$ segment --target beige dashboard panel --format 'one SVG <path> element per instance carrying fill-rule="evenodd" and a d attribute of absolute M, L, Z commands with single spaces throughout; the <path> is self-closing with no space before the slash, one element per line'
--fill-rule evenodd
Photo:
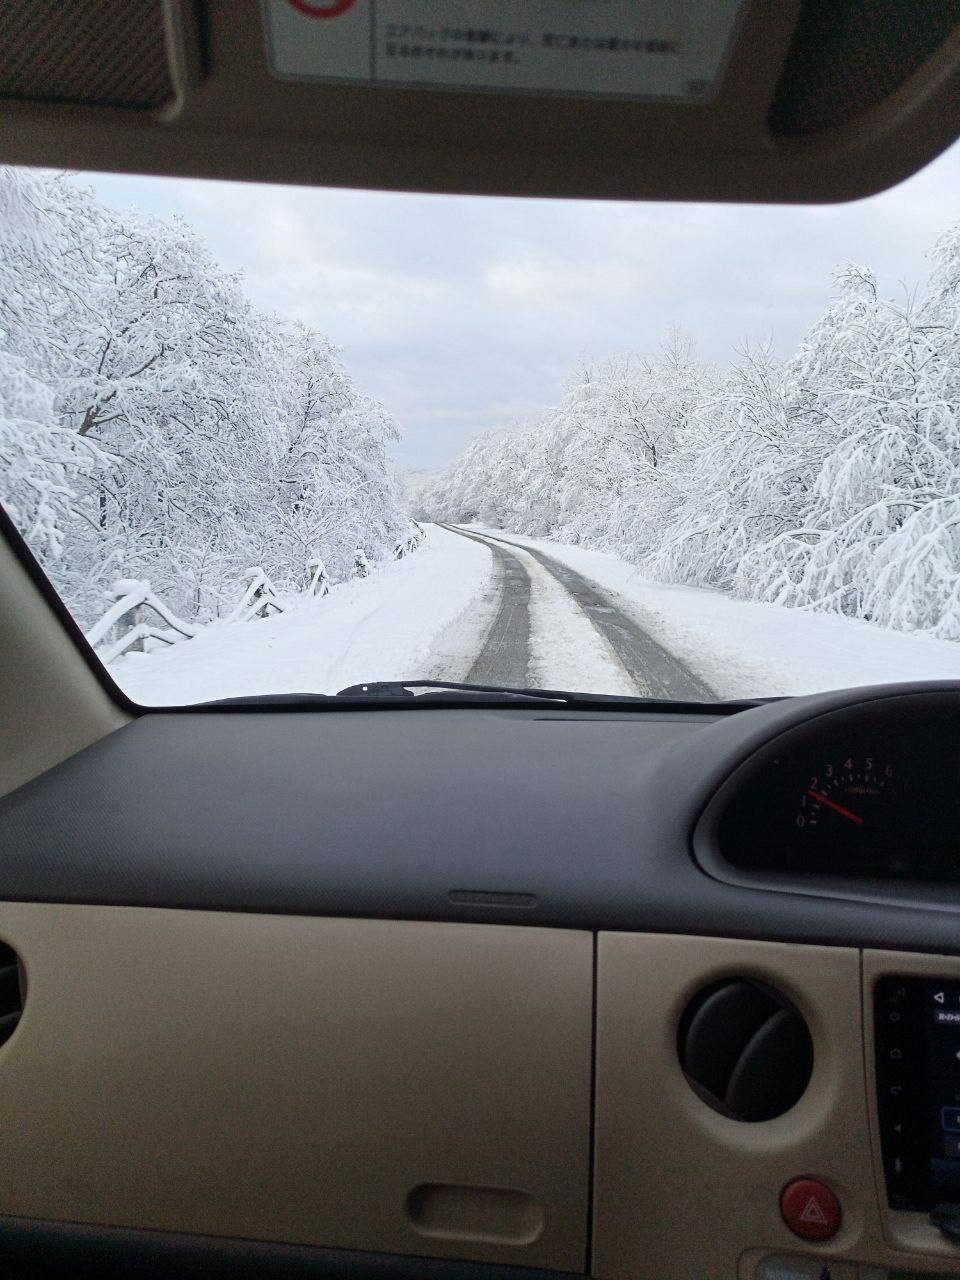
<path fill-rule="evenodd" d="M 0 936 L 19 950 L 27 973 L 27 1001 L 19 1027 L 0 1055 L 0 1214 L 582 1270 L 586 1252 L 593 950 L 590 934 L 493 926 L 285 917 L 127 908 L 0 904 Z"/>
<path fill-rule="evenodd" d="M 886 1209 L 873 1095 L 871 990 L 881 972 L 960 977 L 960 961 L 954 958 L 697 937 L 601 934 L 598 942 L 593 1275 L 608 1280 L 685 1280 L 731 1276 L 753 1280 L 758 1263 L 767 1257 L 817 1259 L 830 1275 L 873 1274 L 872 1268 L 960 1275 L 960 1257 L 918 1214 L 892 1213 Z M 780 1118 L 762 1123 L 742 1123 L 719 1116 L 696 1096 L 681 1073 L 676 1046 L 678 1023 L 689 999 L 704 986 L 734 974 L 770 983 L 789 996 L 808 1022 L 814 1044 L 814 1069 L 809 1088 L 796 1106 Z M 822 1179 L 838 1194 L 843 1210 L 842 1226 L 832 1241 L 817 1246 L 797 1239 L 779 1217 L 779 1195 L 787 1182 L 804 1175 Z"/>
<path fill-rule="evenodd" d="M 859 1258 L 878 1228 L 865 1095 L 858 951 L 695 937 L 601 934 L 598 955 L 597 1088 L 593 1274 L 613 1280 L 659 1280 L 737 1275 L 740 1255 L 752 1246 L 783 1255 L 803 1253 Z M 687 1002 L 701 987 L 731 974 L 757 978 L 784 990 L 807 1019 L 814 1043 L 815 1071 L 805 1095 L 789 1113 L 765 1123 L 742 1123 L 717 1115 L 692 1092 L 681 1071 L 676 1051 L 677 1025 Z M 829 1249 L 803 1246 L 786 1228 L 779 1215 L 779 1195 L 786 1182 L 803 1174 L 822 1177 L 836 1190 L 844 1207 L 843 1226 Z"/>

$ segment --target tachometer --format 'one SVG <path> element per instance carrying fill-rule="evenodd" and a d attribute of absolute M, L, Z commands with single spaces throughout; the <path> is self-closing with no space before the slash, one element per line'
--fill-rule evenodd
<path fill-rule="evenodd" d="M 824 761 L 813 774 L 807 776 L 799 801 L 795 824 L 798 829 L 814 833 L 843 831 L 849 836 L 858 830 L 874 836 L 889 830 L 898 791 L 897 774 L 893 764 L 882 758 L 869 755 L 851 756 Z"/>
<path fill-rule="evenodd" d="M 882 893 L 882 883 L 921 881 L 945 885 L 960 899 L 960 691 L 951 690 L 882 697 L 817 715 L 782 732 L 755 751 L 729 777 L 706 808 L 694 839 L 698 859 L 721 879 L 738 872 L 748 873 L 750 883 L 772 877 L 782 886 L 790 878 L 809 886 L 817 878 L 848 882 L 873 881 L 866 894 Z"/>

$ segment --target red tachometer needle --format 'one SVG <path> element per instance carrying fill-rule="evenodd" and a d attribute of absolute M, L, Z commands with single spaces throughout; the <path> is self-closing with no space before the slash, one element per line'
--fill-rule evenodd
<path fill-rule="evenodd" d="M 811 789 L 807 794 L 820 803 L 827 806 L 848 820 L 858 825 L 863 825 L 864 821 L 863 818 L 826 796 Z"/>

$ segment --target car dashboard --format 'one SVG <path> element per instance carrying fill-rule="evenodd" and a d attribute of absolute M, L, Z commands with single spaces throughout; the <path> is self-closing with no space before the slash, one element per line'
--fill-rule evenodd
<path fill-rule="evenodd" d="M 906 684 L 711 710 L 398 707 L 388 710 L 222 708 L 145 714 L 0 800 L 0 1037 L 0 1102 L 7 1176 L 0 1191 L 0 1244 L 25 1267 L 87 1257 L 103 1275 L 158 1256 L 235 1274 L 408 1275 L 585 1274 L 608 1277 L 869 1277 L 960 1270 L 948 1205 L 960 1171 L 960 950 L 956 910 L 960 688 Z"/>

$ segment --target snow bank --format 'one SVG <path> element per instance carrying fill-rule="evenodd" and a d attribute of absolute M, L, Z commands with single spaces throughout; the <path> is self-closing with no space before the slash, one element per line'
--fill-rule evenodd
<path fill-rule="evenodd" d="M 431 526 L 426 543 L 416 553 L 383 566 L 367 578 L 335 586 L 324 599 L 305 599 L 299 607 L 276 618 L 239 624 L 212 624 L 197 638 L 161 653 L 129 654 L 111 666 L 111 673 L 128 696 L 145 705 L 171 705 L 266 693 L 303 692 L 333 693 L 344 687 L 369 680 L 440 678 L 429 662 L 435 638 L 468 610 L 486 587 L 491 568 L 491 553 L 479 544 Z M 465 663 L 480 646 L 483 637 L 467 626 L 460 627 Z"/>

